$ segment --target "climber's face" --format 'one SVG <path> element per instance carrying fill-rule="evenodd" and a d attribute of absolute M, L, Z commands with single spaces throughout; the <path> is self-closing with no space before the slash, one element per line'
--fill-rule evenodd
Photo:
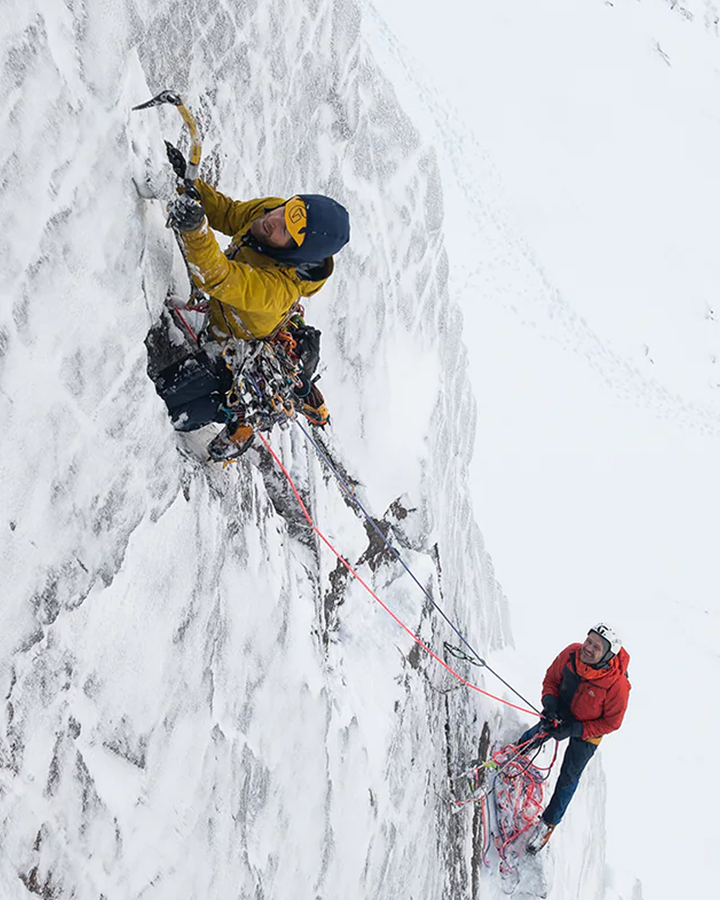
<path fill-rule="evenodd" d="M 278 249 L 290 247 L 295 242 L 287 228 L 285 218 L 285 207 L 280 207 L 266 213 L 251 224 L 250 231 L 259 242 L 269 247 Z"/>
<path fill-rule="evenodd" d="M 594 632 L 590 632 L 587 636 L 580 650 L 580 657 L 583 662 L 588 665 L 594 665 L 600 662 L 605 653 L 607 648 L 601 637 Z"/>

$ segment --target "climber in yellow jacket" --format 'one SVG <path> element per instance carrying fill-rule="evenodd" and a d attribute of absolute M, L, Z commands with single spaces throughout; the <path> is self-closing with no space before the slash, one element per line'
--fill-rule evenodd
<path fill-rule="evenodd" d="M 229 419 L 224 403 L 231 376 L 221 357 L 209 350 L 209 345 L 235 338 L 249 340 L 273 336 L 288 320 L 300 298 L 314 296 L 334 271 L 333 255 L 349 241 L 349 215 L 343 206 L 327 196 L 312 194 L 297 195 L 287 200 L 275 197 L 235 202 L 198 178 L 193 189 L 182 194 L 168 206 L 169 222 L 180 236 L 194 285 L 210 297 L 209 322 L 206 335 L 211 339 L 198 353 L 160 372 L 155 380 L 157 390 L 167 405 L 176 430 L 191 431 L 211 422 L 227 422 L 227 427 L 219 437 L 217 453 L 235 452 L 225 445 L 246 441 L 249 429 Z M 167 153 L 179 177 L 185 160 L 170 146 Z M 232 237 L 225 253 L 220 248 L 212 229 Z M 317 395 L 318 409 L 323 403 L 322 394 L 308 382 L 308 390 Z"/>
<path fill-rule="evenodd" d="M 242 202 L 230 199 L 203 181 L 197 180 L 200 202 L 184 195 L 171 204 L 170 220 L 178 228 L 195 285 L 210 296 L 210 334 L 221 342 L 232 335 L 248 339 L 268 337 L 281 325 L 294 304 L 302 297 L 311 297 L 319 291 L 333 272 L 333 255 L 349 241 L 349 217 L 344 207 L 330 198 L 320 195 L 298 195 L 288 200 L 272 197 Z M 223 254 L 211 228 L 232 237 L 231 245 Z"/>

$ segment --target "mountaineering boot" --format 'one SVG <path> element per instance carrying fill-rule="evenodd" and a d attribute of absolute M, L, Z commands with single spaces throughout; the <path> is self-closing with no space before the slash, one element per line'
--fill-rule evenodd
<path fill-rule="evenodd" d="M 303 414 L 311 424 L 324 427 L 328 424 L 330 418 L 328 410 L 325 404 L 324 396 L 320 391 L 316 384 L 308 382 L 306 392 L 298 395 L 302 404 L 301 410 Z"/>
<path fill-rule="evenodd" d="M 537 854 L 548 842 L 556 826 L 547 824 L 542 818 L 532 831 L 526 847 L 527 852 L 532 855 Z"/>
<path fill-rule="evenodd" d="M 217 461 L 234 459 L 243 454 L 253 444 L 254 433 L 252 428 L 237 420 L 228 423 L 222 430 L 210 443 L 207 448 L 210 458 Z"/>

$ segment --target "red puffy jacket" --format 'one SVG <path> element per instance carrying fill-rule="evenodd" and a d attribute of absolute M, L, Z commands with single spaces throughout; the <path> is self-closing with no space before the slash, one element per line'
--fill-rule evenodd
<path fill-rule="evenodd" d="M 619 728 L 625 715 L 631 686 L 627 676 L 629 655 L 623 647 L 605 669 L 593 669 L 583 664 L 579 657 L 580 643 L 574 643 L 563 650 L 556 658 L 548 669 L 543 682 L 543 697 L 549 694 L 558 698 L 561 714 L 564 707 L 574 718 L 583 723 L 582 739 L 587 740 L 596 739 Z"/>

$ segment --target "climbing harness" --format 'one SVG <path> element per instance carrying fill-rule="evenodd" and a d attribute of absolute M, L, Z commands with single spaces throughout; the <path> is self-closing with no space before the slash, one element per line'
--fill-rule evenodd
<path fill-rule="evenodd" d="M 279 343 L 269 340 L 228 341 L 221 350 L 224 360 L 232 376 L 232 382 L 226 394 L 225 407 L 229 419 L 235 417 L 255 431 L 270 431 L 276 424 L 283 428 L 296 416 L 296 399 L 295 389 L 301 385 L 302 368 L 300 359 L 293 358 L 289 343 Z"/>

